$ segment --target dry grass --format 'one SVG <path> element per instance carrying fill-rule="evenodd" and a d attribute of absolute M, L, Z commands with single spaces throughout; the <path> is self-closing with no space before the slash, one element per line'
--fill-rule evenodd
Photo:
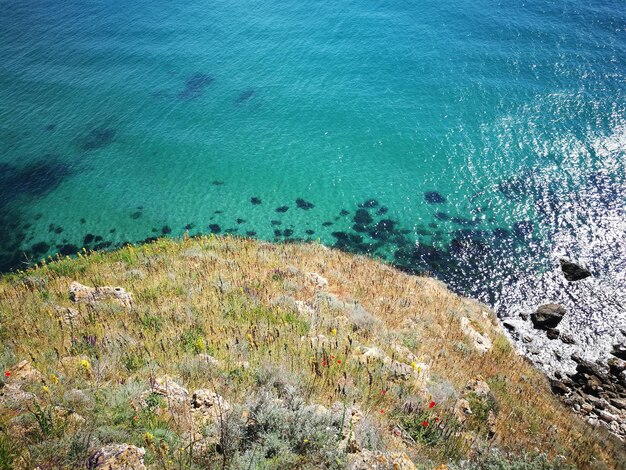
<path fill-rule="evenodd" d="M 57 406 L 76 412 L 87 421 L 70 427 L 65 419 L 62 430 L 41 426 L 41 412 L 0 404 L 0 464 L 33 468 L 75 468 L 96 445 L 111 442 L 128 442 L 147 446 L 146 462 L 156 468 L 198 468 L 224 465 L 224 448 L 212 448 L 201 465 L 185 453 L 185 424 L 175 415 L 143 410 L 139 417 L 129 404 L 149 386 L 149 379 L 168 374 L 188 389 L 212 388 L 232 403 L 245 407 L 269 370 L 298 389 L 299 396 L 308 404 L 359 406 L 373 427 L 380 430 L 376 446 L 404 451 L 426 468 L 449 462 L 449 458 L 481 461 L 493 447 L 510 454 L 540 453 L 582 468 L 618 468 L 624 464 L 624 449 L 605 433 L 583 424 L 551 395 L 545 378 L 512 350 L 493 317 L 482 305 L 450 293 L 442 284 L 429 278 L 406 275 L 374 260 L 346 254 L 317 245 L 277 245 L 230 237 L 207 237 L 173 241 L 164 239 L 141 247 L 127 247 L 112 253 L 96 253 L 45 263 L 30 271 L 4 276 L 0 281 L 0 366 L 9 371 L 18 361 L 27 359 L 43 374 L 42 382 L 29 387 L 42 411 Z M 436 413 L 454 420 L 450 410 L 468 381 L 480 374 L 490 386 L 498 408 L 497 433 L 489 440 L 479 422 L 429 440 L 402 438 L 404 430 L 394 426 L 407 422 L 405 402 L 437 401 Z M 131 311 L 105 301 L 95 306 L 73 305 L 68 296 L 68 285 L 75 280 L 89 286 L 120 285 L 133 294 L 134 303 Z M 425 363 L 431 372 L 425 388 L 411 381 L 395 380 L 381 362 L 364 363 L 357 358 L 357 348 L 374 346 L 404 363 Z M 459 328 L 461 316 L 468 317 L 476 329 L 491 336 L 493 350 L 480 356 Z M 56 306 L 77 308 L 81 314 L 69 323 L 60 318 Z M 317 465 L 304 450 L 290 465 L 301 467 Z M 328 287 L 318 287 L 307 274 L 314 271 L 328 280 Z M 246 456 L 242 443 L 231 457 L 240 466 Z M 219 366 L 208 365 L 199 354 L 209 354 L 220 361 Z M 146 432 L 164 444 L 160 447 L 146 440 Z M 299 311 L 295 301 L 303 301 L 311 308 Z M 414 355 L 408 358 L 396 346 L 406 347 Z"/>

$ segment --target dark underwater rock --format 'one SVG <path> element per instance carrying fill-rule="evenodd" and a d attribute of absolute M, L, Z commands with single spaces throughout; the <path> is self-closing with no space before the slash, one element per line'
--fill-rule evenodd
<path fill-rule="evenodd" d="M 75 254 L 79 251 L 79 249 L 76 245 L 72 244 L 65 244 L 63 245 L 57 245 L 57 248 L 60 254 L 64 256 L 67 256 Z"/>
<path fill-rule="evenodd" d="M 535 312 L 531 314 L 531 318 L 534 328 L 539 329 L 546 330 L 554 328 L 559 324 L 566 313 L 565 308 L 558 304 L 546 304 L 539 307 Z"/>
<path fill-rule="evenodd" d="M 41 241 L 41 242 L 36 243 L 31 246 L 31 249 L 34 253 L 41 254 L 48 252 L 50 248 L 50 245 L 45 242 Z"/>
<path fill-rule="evenodd" d="M 116 134 L 116 130 L 111 128 L 96 128 L 91 130 L 87 136 L 83 137 L 80 141 L 80 148 L 85 151 L 90 151 L 100 149 L 105 147 L 112 143 Z"/>
<path fill-rule="evenodd" d="M 281 206 L 277 208 L 276 207 L 276 212 L 283 213 L 287 212 L 289 208 L 288 206 Z"/>
<path fill-rule="evenodd" d="M 210 224 L 209 227 L 211 233 L 216 234 L 221 232 L 221 228 L 220 225 L 216 224 Z"/>
<path fill-rule="evenodd" d="M 436 191 L 428 191 L 424 193 L 424 197 L 427 203 L 432 204 L 441 204 L 446 202 L 447 201 L 445 197 L 438 192 Z"/>
<path fill-rule="evenodd" d="M 564 259 L 560 259 L 560 263 L 563 274 L 567 281 L 573 282 L 584 279 L 591 276 L 591 272 L 577 264 Z"/>
<path fill-rule="evenodd" d="M 177 98 L 181 100 L 190 100 L 195 99 L 199 97 L 203 94 L 205 88 L 213 83 L 214 79 L 212 76 L 202 73 L 196 73 L 187 78 L 185 84 L 185 88 L 181 92 L 177 94 Z"/>
<path fill-rule="evenodd" d="M 164 225 L 161 230 L 161 233 L 165 235 L 168 234 L 169 234 L 173 231 L 171 229 L 168 225 Z"/>
<path fill-rule="evenodd" d="M 253 89 L 249 89 L 242 91 L 238 96 L 235 102 L 237 105 L 241 105 L 253 98 L 256 94 L 256 91 Z"/>
<path fill-rule="evenodd" d="M 246 234 L 248 237 L 252 237 L 257 235 L 258 234 L 254 231 L 247 231 Z"/>
<path fill-rule="evenodd" d="M 516 235 L 520 237 L 524 237 L 529 235 L 533 233 L 534 227 L 532 221 L 519 221 L 514 224 L 513 230 Z"/>
<path fill-rule="evenodd" d="M 258 197 L 251 197 L 250 202 L 254 205 L 258 205 L 262 204 L 262 200 Z"/>
<path fill-rule="evenodd" d="M 296 203 L 297 207 L 304 210 L 308 210 L 314 208 L 314 204 L 303 199 L 302 198 L 298 198 L 297 200 L 296 198 Z"/>
<path fill-rule="evenodd" d="M 367 225 L 371 223 L 372 223 L 373 219 L 372 217 L 367 210 L 363 209 L 358 209 L 353 219 L 353 220 L 356 224 L 363 225 Z"/>
<path fill-rule="evenodd" d="M 94 241 L 95 237 L 93 234 L 89 233 L 85 235 L 83 243 L 84 245 L 88 245 L 92 243 Z"/>
<path fill-rule="evenodd" d="M 132 214 L 131 213 L 131 218 L 135 220 L 140 218 L 142 216 L 142 212 L 141 211 L 137 211 Z"/>

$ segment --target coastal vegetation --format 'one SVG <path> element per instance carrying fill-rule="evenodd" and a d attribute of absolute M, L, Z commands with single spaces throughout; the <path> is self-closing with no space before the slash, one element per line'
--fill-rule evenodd
<path fill-rule="evenodd" d="M 512 348 L 491 311 L 484 305 L 456 295 L 435 279 L 407 274 L 371 258 L 346 253 L 317 244 L 267 243 L 231 236 L 158 239 L 142 246 L 129 245 L 113 252 L 82 251 L 72 258 L 58 256 L 0 278 L 0 468 L 128 468 L 183 469 L 220 468 L 395 468 L 452 469 L 625 468 L 624 444 L 604 430 L 584 423 L 553 396 L 546 378 Z"/>

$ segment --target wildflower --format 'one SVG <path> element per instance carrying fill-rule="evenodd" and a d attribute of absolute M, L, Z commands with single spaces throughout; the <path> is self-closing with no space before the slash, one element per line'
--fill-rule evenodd
<path fill-rule="evenodd" d="M 326 360 L 323 360 L 322 362 L 322 366 L 325 367 L 328 365 Z"/>
<path fill-rule="evenodd" d="M 82 359 L 80 362 L 81 367 L 86 371 L 88 372 L 91 370 L 91 366 L 89 361 L 86 359 Z"/>
<path fill-rule="evenodd" d="M 383 394 L 384 396 L 387 392 L 387 390 L 383 389 L 381 391 L 382 396 Z"/>
<path fill-rule="evenodd" d="M 135 421 L 138 421 L 139 419 L 138 415 L 134 415 L 132 419 Z"/>
<path fill-rule="evenodd" d="M 4 376 L 8 378 L 11 377 L 12 373 L 11 372 L 7 370 L 7 371 L 4 372 Z"/>
<path fill-rule="evenodd" d="M 433 401 L 432 400 L 429 404 L 429 409 L 431 409 L 436 406 L 436 403 Z"/>
<path fill-rule="evenodd" d="M 384 408 L 383 410 L 382 408 L 380 411 L 381 414 L 384 414 L 385 412 Z"/>
<path fill-rule="evenodd" d="M 43 387 L 42 385 L 42 392 L 45 393 L 49 393 L 49 389 L 48 387 L 44 385 Z"/>
<path fill-rule="evenodd" d="M 331 331 L 332 335 L 336 336 L 337 335 L 337 331 L 334 327 Z"/>
<path fill-rule="evenodd" d="M 332 354 L 330 357 L 331 360 L 334 360 L 335 358 L 334 354 L 333 356 Z"/>
<path fill-rule="evenodd" d="M 337 364 L 341 364 L 342 362 L 339 358 L 337 361 Z"/>
<path fill-rule="evenodd" d="M 59 380 L 59 379 L 55 374 L 51 374 L 49 378 L 51 383 L 56 384 L 58 384 Z"/>
<path fill-rule="evenodd" d="M 306 444 L 309 443 L 309 439 L 304 439 L 304 441 L 302 441 Z"/>
<path fill-rule="evenodd" d="M 144 435 L 144 438 L 147 444 L 149 445 L 153 442 L 154 438 L 154 436 L 152 433 L 148 432 L 147 431 Z"/>
<path fill-rule="evenodd" d="M 428 422 L 427 421 L 423 421 L 422 424 L 423 427 L 427 427 L 428 426 Z"/>

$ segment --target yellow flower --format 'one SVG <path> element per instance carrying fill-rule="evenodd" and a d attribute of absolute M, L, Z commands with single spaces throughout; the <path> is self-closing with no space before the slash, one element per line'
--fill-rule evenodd
<path fill-rule="evenodd" d="M 151 444 L 152 443 L 154 439 L 154 435 L 152 433 L 148 432 L 147 431 L 144 435 L 144 438 L 147 444 Z"/>
<path fill-rule="evenodd" d="M 337 335 L 337 331 L 334 327 L 331 331 L 332 335 L 336 335 L 335 336 Z"/>
<path fill-rule="evenodd" d="M 49 389 L 48 387 L 44 385 L 43 387 L 42 385 L 42 392 L 45 393 L 49 393 Z"/>
<path fill-rule="evenodd" d="M 51 374 L 49 378 L 50 382 L 54 384 L 58 384 L 59 383 L 59 379 L 55 374 Z"/>
<path fill-rule="evenodd" d="M 82 359 L 80 362 L 81 367 L 86 371 L 90 371 L 91 370 L 91 366 L 89 361 L 85 359 Z"/>
<path fill-rule="evenodd" d="M 310 442 L 309 441 L 308 439 L 304 439 L 304 441 L 303 441 L 305 444 Z"/>
<path fill-rule="evenodd" d="M 195 342 L 194 348 L 195 346 L 196 351 L 201 352 L 205 350 L 206 348 L 203 338 L 199 337 L 198 337 Z"/>

